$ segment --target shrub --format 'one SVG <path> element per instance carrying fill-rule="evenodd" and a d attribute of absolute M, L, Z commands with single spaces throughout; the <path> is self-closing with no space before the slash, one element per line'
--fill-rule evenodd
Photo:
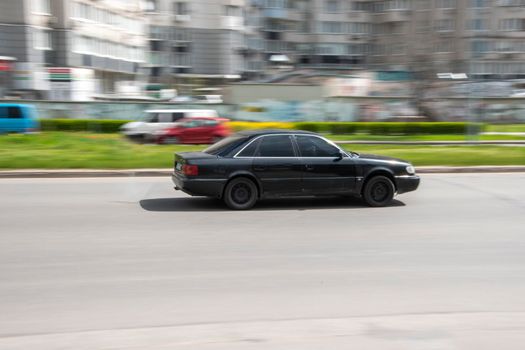
<path fill-rule="evenodd" d="M 297 122 L 293 123 L 287 122 L 255 122 L 233 121 L 228 123 L 229 127 L 235 132 L 244 130 L 263 129 L 293 129 L 302 130 L 320 133 L 343 134 L 348 134 L 361 133 L 375 135 L 407 135 L 430 134 L 463 134 L 474 131 L 478 133 L 485 130 L 485 124 L 477 123 L 455 122 Z M 120 127 L 130 121 L 124 120 L 106 120 L 84 119 L 42 119 L 40 122 L 42 131 L 68 131 L 77 132 L 82 131 L 102 133 L 114 133 L 119 132 Z"/>
<path fill-rule="evenodd" d="M 115 133 L 119 132 L 121 126 L 130 121 L 124 120 L 107 120 L 85 119 L 40 119 L 41 131 L 59 131 L 82 132 L 90 131 L 88 132 L 107 133 Z"/>
<path fill-rule="evenodd" d="M 236 132 L 244 130 L 263 129 L 294 129 L 294 124 L 285 122 L 249 122 L 237 121 L 228 122 L 228 126 L 229 126 L 231 130 Z"/>

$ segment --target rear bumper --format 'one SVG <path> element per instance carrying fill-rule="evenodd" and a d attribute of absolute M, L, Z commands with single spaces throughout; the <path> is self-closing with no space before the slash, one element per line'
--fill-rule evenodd
<path fill-rule="evenodd" d="M 193 179 L 180 175 L 176 173 L 172 173 L 172 179 L 176 190 L 180 190 L 192 196 L 200 196 L 215 197 L 219 198 L 222 197 L 223 189 L 226 183 L 226 179 Z"/>
<path fill-rule="evenodd" d="M 400 194 L 412 191 L 415 191 L 418 187 L 420 183 L 420 177 L 416 175 L 411 175 L 413 176 L 396 176 L 395 180 L 396 180 L 397 193 Z"/>

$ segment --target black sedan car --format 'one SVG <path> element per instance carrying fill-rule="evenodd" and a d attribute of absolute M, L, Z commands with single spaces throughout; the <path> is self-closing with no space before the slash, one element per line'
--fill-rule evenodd
<path fill-rule="evenodd" d="M 395 195 L 416 190 L 420 180 L 411 164 L 402 160 L 379 156 L 359 154 L 344 151 L 332 142 L 317 134 L 303 131 L 283 130 L 259 130 L 238 133 L 213 145 L 202 152 L 184 152 L 175 154 L 174 172 L 172 178 L 176 189 L 195 196 L 221 197 L 230 209 L 250 209 L 259 199 L 278 197 L 350 195 L 360 196 L 370 206 L 379 207 L 388 205 Z"/>

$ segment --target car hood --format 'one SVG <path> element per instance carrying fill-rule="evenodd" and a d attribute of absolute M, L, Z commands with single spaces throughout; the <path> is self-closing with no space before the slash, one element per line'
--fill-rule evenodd
<path fill-rule="evenodd" d="M 138 129 L 142 127 L 142 126 L 146 124 L 143 122 L 138 121 L 134 122 L 130 122 L 123 125 L 122 125 L 121 129 L 124 130 L 129 130 Z"/>
<path fill-rule="evenodd" d="M 378 155 L 370 154 L 359 154 L 359 159 L 368 160 L 375 160 L 386 161 L 390 162 L 393 161 L 397 162 L 406 163 L 410 163 L 404 160 L 392 157 Z"/>

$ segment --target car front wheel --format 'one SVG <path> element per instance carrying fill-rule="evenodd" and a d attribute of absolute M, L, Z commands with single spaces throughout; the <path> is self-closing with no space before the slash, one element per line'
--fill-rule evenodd
<path fill-rule="evenodd" d="M 242 177 L 234 179 L 227 184 L 224 194 L 224 201 L 227 206 L 231 209 L 238 210 L 246 210 L 252 208 L 255 204 L 257 200 L 258 194 L 257 186 L 255 185 L 253 181 L 247 178 Z"/>
<path fill-rule="evenodd" d="M 368 206 L 377 207 L 382 207 L 388 205 L 392 200 L 394 196 L 395 192 L 395 188 L 393 183 L 388 177 L 382 176 L 373 176 L 365 185 L 363 192 L 363 199 Z"/>

